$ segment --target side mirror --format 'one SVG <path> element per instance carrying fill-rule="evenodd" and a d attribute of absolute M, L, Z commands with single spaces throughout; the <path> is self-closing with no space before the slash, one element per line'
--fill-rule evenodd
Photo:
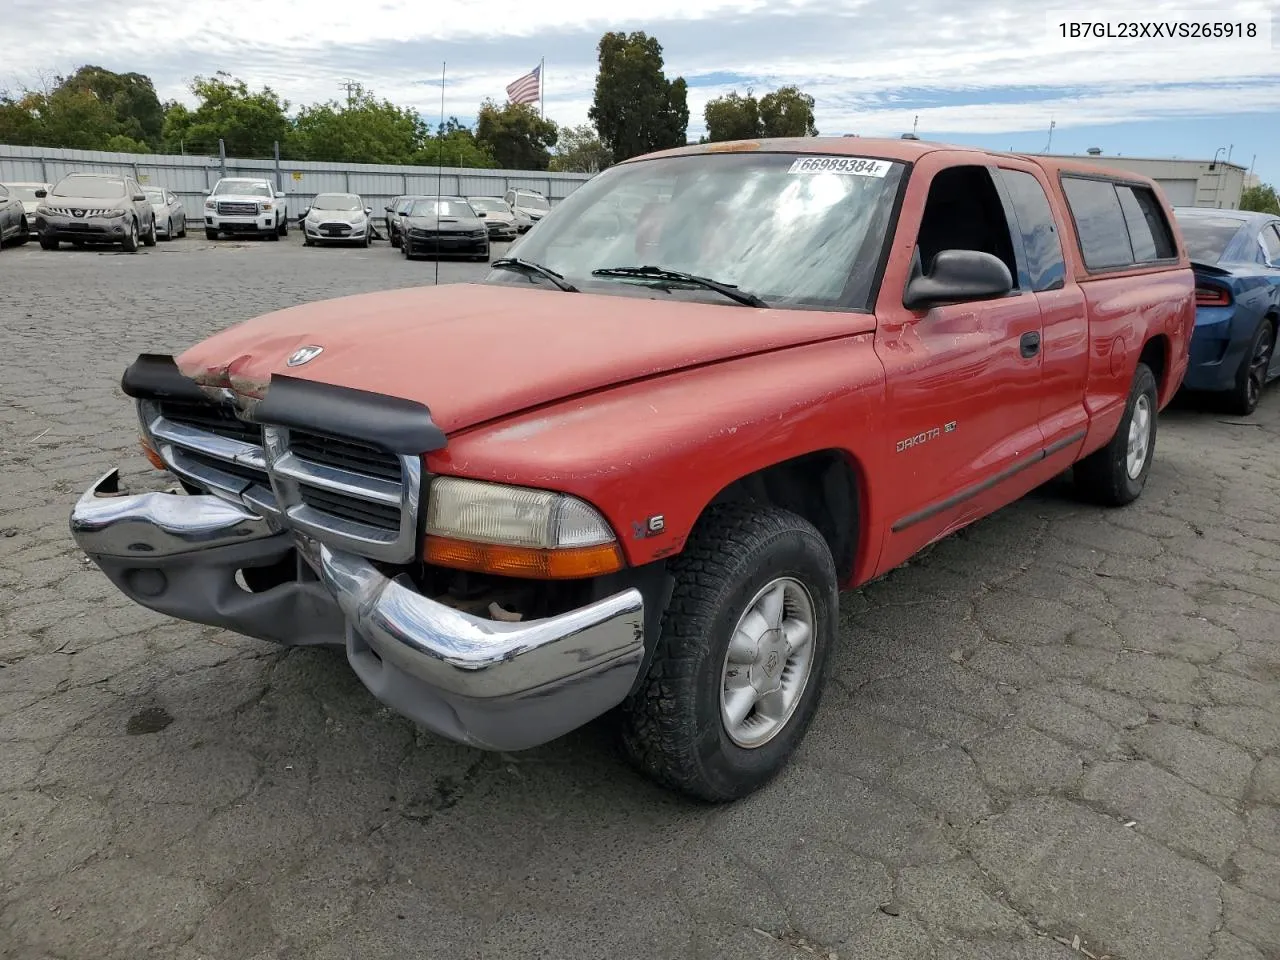
<path fill-rule="evenodd" d="M 202 191 L 203 195 L 207 197 L 211 195 L 211 189 L 207 188 Z"/>
<path fill-rule="evenodd" d="M 949 249 L 939 252 L 933 260 L 931 274 L 925 275 L 922 271 L 918 252 L 913 265 L 912 274 L 904 292 L 903 305 L 910 310 L 925 310 L 939 303 L 972 301 L 1002 297 L 1013 290 L 1013 282 L 1009 269 L 1000 259 L 989 253 L 963 249 Z"/>
<path fill-rule="evenodd" d="M 46 198 L 48 194 L 47 190 L 43 189 L 38 189 L 34 192 L 34 196 L 38 199 L 42 199 Z"/>
<path fill-rule="evenodd" d="M 368 215 L 372 214 L 373 211 L 371 207 L 366 206 L 364 209 L 365 214 Z"/>
<path fill-rule="evenodd" d="M 384 207 L 384 211 L 389 213 L 394 211 L 393 210 L 392 206 L 388 206 L 390 205 Z"/>
<path fill-rule="evenodd" d="M 139 193 L 133 195 L 132 199 L 135 201 L 144 201 L 147 199 L 145 194 Z"/>

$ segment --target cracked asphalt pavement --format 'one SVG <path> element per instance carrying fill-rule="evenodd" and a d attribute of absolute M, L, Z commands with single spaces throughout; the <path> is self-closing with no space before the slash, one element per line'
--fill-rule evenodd
<path fill-rule="evenodd" d="M 230 323 L 301 301 L 432 281 L 431 262 L 406 263 L 392 249 L 304 249 L 296 232 L 282 243 L 180 240 L 130 255 L 22 247 L 0 250 L 0 957 L 26 960 L 256 958 L 808 958 L 1277 960 L 1280 949 L 1280 389 L 1245 423 L 1186 402 L 1162 417 L 1153 472 L 1142 500 L 1118 512 L 1083 505 L 1058 481 L 939 545 L 915 562 L 842 601 L 842 644 L 822 709 L 788 772 L 760 794 L 730 807 L 696 807 L 663 792 L 625 767 L 601 724 L 526 754 L 489 755 L 446 743 L 378 706 L 336 651 L 291 650 L 169 619 L 130 603 L 77 551 L 66 526 L 71 503 L 102 472 L 119 464 L 126 483 L 159 482 L 138 451 L 135 414 L 117 386 L 124 367 L 140 351 L 176 351 Z M 480 275 L 483 267 L 444 263 L 442 283 Z"/>

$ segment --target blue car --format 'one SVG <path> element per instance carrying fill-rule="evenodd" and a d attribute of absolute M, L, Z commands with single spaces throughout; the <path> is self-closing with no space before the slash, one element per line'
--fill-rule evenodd
<path fill-rule="evenodd" d="M 1174 208 L 1174 213 L 1187 247 L 1196 280 L 1196 322 L 1190 350 L 1190 364 L 1182 385 L 1188 390 L 1212 392 L 1224 395 L 1233 413 L 1244 416 L 1254 412 L 1266 384 L 1280 375 L 1275 347 L 1280 321 L 1280 216 L 1229 209 L 1199 208 Z"/>

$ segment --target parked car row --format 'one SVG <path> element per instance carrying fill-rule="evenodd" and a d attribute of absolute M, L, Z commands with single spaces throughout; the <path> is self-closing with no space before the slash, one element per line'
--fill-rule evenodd
<path fill-rule="evenodd" d="M 476 196 L 445 198 L 460 201 L 470 207 L 470 211 L 457 210 L 468 218 L 478 218 L 487 229 L 490 240 L 512 240 L 528 231 L 541 216 L 533 217 L 530 204 L 542 203 L 542 211 L 547 209 L 545 197 L 533 190 L 508 191 L 507 198 Z M 400 247 L 402 232 L 401 221 L 416 201 L 433 199 L 433 195 L 418 194 L 396 196 L 384 207 L 387 236 L 392 246 Z"/>

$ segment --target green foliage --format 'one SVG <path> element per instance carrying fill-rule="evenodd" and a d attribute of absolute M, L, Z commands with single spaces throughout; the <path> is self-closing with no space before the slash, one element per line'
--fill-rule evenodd
<path fill-rule="evenodd" d="M 438 125 L 435 134 L 427 137 L 413 159 L 413 163 L 434 166 L 478 168 L 494 168 L 498 165 L 489 147 L 479 142 L 473 132 L 458 121 L 456 117 L 452 117 L 443 125 Z"/>
<path fill-rule="evenodd" d="M 1274 187 L 1265 183 L 1246 189 L 1242 192 L 1239 209 L 1247 211 L 1253 211 L 1267 213 L 1280 216 L 1280 200 Z"/>
<path fill-rule="evenodd" d="M 551 159 L 548 167 L 550 171 L 585 173 L 593 174 L 608 167 L 612 161 L 611 154 L 588 123 L 575 127 L 565 127 L 561 128 L 555 152 Z"/>
<path fill-rule="evenodd" d="M 817 136 L 818 132 L 814 124 L 814 98 L 793 86 L 785 86 L 757 100 L 749 89 L 745 97 L 734 91 L 723 97 L 709 101 L 704 110 L 704 119 L 708 132 L 705 141 L 709 142 L 772 137 L 794 137 Z"/>
<path fill-rule="evenodd" d="M 196 76 L 189 88 L 200 103 L 194 111 L 181 106 L 171 107 L 165 118 L 163 138 L 168 149 L 175 151 L 216 153 L 219 139 L 223 139 L 228 156 L 270 158 L 276 142 L 285 143 L 291 128 L 287 115 L 288 101 L 282 101 L 270 87 L 251 92 L 245 82 L 219 70 L 212 78 Z"/>
<path fill-rule="evenodd" d="M 333 101 L 301 108 L 295 120 L 284 152 L 292 158 L 320 161 L 401 164 L 411 162 L 426 136 L 426 125 L 415 111 L 398 107 L 386 100 L 378 100 L 358 85 L 346 106 Z"/>
<path fill-rule="evenodd" d="M 58 76 L 42 90 L 24 89 L 20 94 L 0 96 L 0 140 L 11 143 L 90 150 L 124 149 L 113 144 L 127 144 L 146 152 L 159 145 L 162 120 L 162 108 L 149 78 L 137 73 L 117 74 L 100 67 L 85 65 L 68 77 Z"/>
<path fill-rule="evenodd" d="M 475 136 L 478 143 L 490 153 L 500 169 L 547 170 L 550 159 L 550 150 L 557 142 L 560 131 L 554 122 L 542 118 L 537 111 L 527 104 L 508 103 L 500 107 L 490 99 L 483 103 L 478 113 Z"/>
<path fill-rule="evenodd" d="M 688 112 L 686 83 L 682 76 L 670 81 L 665 77 L 662 47 L 656 39 L 640 31 L 632 33 L 607 32 L 598 43 L 598 68 L 593 103 L 587 114 L 599 133 L 600 139 L 616 162 L 657 150 L 684 145 L 687 139 Z"/>

